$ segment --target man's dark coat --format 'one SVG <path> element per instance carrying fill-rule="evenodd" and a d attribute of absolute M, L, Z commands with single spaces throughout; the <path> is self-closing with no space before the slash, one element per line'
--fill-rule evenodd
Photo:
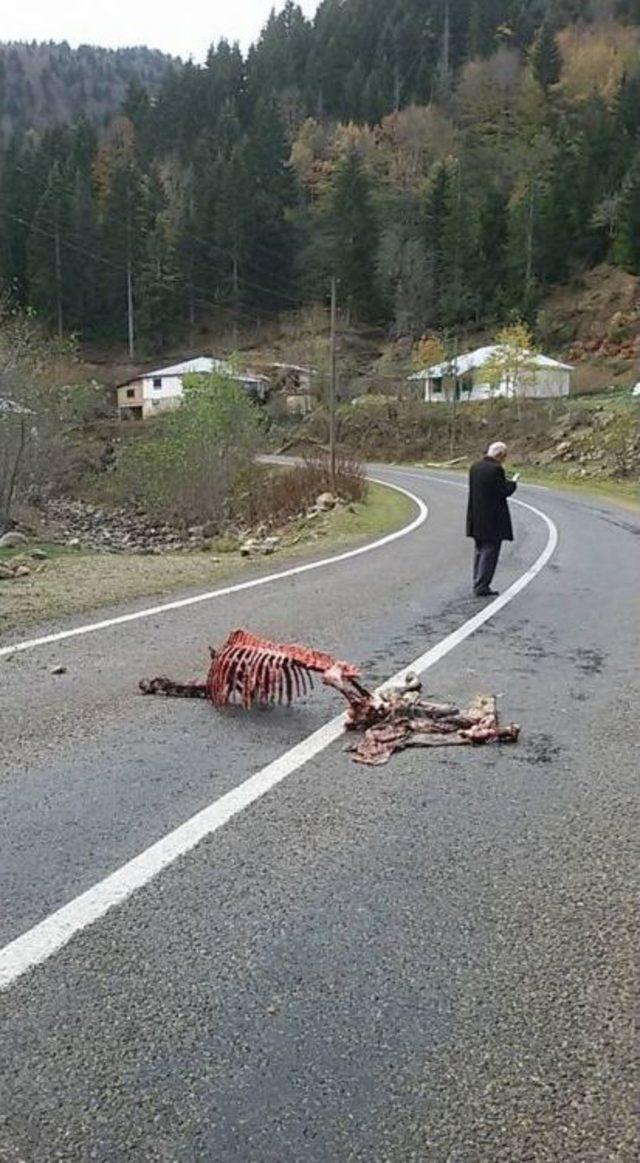
<path fill-rule="evenodd" d="M 494 459 L 486 456 L 471 467 L 469 477 L 469 494 L 467 514 L 467 535 L 482 543 L 496 543 L 513 540 L 513 530 L 507 500 L 516 490 L 516 482 L 508 481 L 502 465 Z"/>

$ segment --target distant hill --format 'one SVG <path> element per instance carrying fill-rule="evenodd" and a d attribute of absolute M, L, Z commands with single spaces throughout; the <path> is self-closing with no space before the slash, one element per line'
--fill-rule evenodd
<path fill-rule="evenodd" d="M 174 60 L 161 52 L 144 47 L 125 48 L 114 50 L 86 45 L 73 49 L 66 43 L 34 43 L 10 42 L 0 44 L 0 131 L 4 140 L 13 133 L 31 129 L 42 129 L 58 122 L 72 121 L 82 115 L 99 121 L 109 117 L 120 107 L 130 83 L 135 82 L 153 92 L 159 88 Z"/>
<path fill-rule="evenodd" d="M 204 64 L 182 63 L 144 48 L 117 51 L 38 44 L 0 47 L 0 293 L 37 312 L 48 325 L 103 345 L 134 339 L 139 351 L 158 352 L 177 342 L 194 346 L 198 327 L 221 312 L 242 323 L 276 317 L 291 308 L 324 301 L 335 277 L 340 305 L 353 317 L 395 335 L 445 344 L 480 327 L 490 334 L 515 319 L 533 326 L 541 342 L 600 344 L 599 334 L 557 332 L 544 309 L 551 291 L 606 265 L 635 279 L 640 273 L 640 0 L 386 0 L 323 0 L 311 22 L 293 0 L 287 0 L 271 16 L 248 54 L 226 41 L 211 46 Z M 638 319 L 617 317 L 605 349 L 626 342 Z"/>

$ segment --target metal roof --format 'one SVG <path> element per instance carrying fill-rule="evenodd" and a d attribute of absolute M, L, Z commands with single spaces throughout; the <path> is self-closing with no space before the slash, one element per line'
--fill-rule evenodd
<path fill-rule="evenodd" d="M 473 351 L 461 355 L 454 359 L 423 369 L 407 378 L 414 380 L 430 378 L 439 378 L 449 375 L 463 375 L 474 369 L 480 368 L 500 355 L 505 350 L 498 345 L 493 345 L 479 348 Z M 565 364 L 541 354 L 522 353 L 529 358 L 530 363 L 539 368 L 554 368 L 569 371 L 573 370 L 572 365 Z"/>
<path fill-rule="evenodd" d="M 135 378 L 179 377 L 191 373 L 209 373 L 228 366 L 224 360 L 212 357 L 196 357 L 165 368 L 145 372 Z"/>
<path fill-rule="evenodd" d="M 223 371 L 232 378 L 236 380 L 257 382 L 261 381 L 268 382 L 267 377 L 253 372 L 239 373 L 234 372 L 228 361 L 220 358 L 200 356 L 163 368 L 141 372 L 129 380 L 117 385 L 123 387 L 144 379 L 167 378 L 179 378 L 188 374 L 208 374 L 218 371 Z"/>

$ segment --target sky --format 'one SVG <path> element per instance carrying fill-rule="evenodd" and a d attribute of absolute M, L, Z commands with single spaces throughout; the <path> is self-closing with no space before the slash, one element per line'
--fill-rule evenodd
<path fill-rule="evenodd" d="M 191 55 L 196 62 L 202 62 L 211 43 L 224 36 L 231 41 L 238 40 L 244 50 L 256 39 L 272 8 L 281 9 L 283 0 L 197 0 L 97 0 L 19 0 L 7 5 L 0 21 L 0 40 L 67 41 L 73 48 L 82 43 L 113 47 L 143 44 L 186 59 Z M 308 17 L 315 12 L 320 0 L 296 0 Z"/>

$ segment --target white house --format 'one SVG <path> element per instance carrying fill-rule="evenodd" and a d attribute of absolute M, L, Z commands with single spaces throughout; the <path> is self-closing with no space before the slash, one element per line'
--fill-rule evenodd
<path fill-rule="evenodd" d="M 145 419 L 158 412 L 179 405 L 184 393 L 183 381 L 185 376 L 191 374 L 211 374 L 216 372 L 227 375 L 245 388 L 249 394 L 263 401 L 267 393 L 269 382 L 266 377 L 255 373 L 235 373 L 226 360 L 210 357 L 197 357 L 169 367 L 147 372 L 117 387 L 117 403 L 120 419 Z"/>
<path fill-rule="evenodd" d="M 496 396 L 510 396 L 515 395 L 540 398 L 567 396 L 570 390 L 570 379 L 573 368 L 543 355 L 526 355 L 526 366 L 521 373 L 520 382 L 508 382 L 507 375 L 500 384 L 490 383 L 482 370 L 500 358 L 501 350 L 499 346 L 487 346 L 459 356 L 455 359 L 426 368 L 409 377 L 410 381 L 424 381 L 424 399 L 428 402 L 447 401 L 455 391 L 461 400 L 481 400 Z"/>

